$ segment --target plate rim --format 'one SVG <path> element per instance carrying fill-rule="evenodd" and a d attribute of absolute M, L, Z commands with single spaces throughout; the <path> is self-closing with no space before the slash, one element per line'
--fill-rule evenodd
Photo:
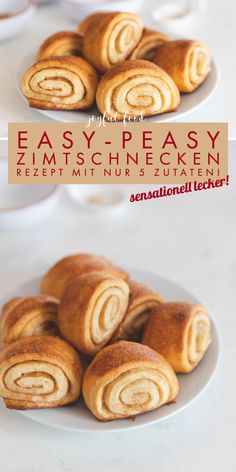
<path fill-rule="evenodd" d="M 129 418 L 131 424 L 129 426 L 119 427 L 114 426 L 112 429 L 102 429 L 103 422 L 96 421 L 101 424 L 101 428 L 98 429 L 74 427 L 65 426 L 54 424 L 47 420 L 46 416 L 41 419 L 36 419 L 30 415 L 32 411 L 39 411 L 37 410 L 13 410 L 24 417 L 33 422 L 62 431 L 69 431 L 74 433 L 93 434 L 97 434 L 102 433 L 106 434 L 110 433 L 128 432 L 157 424 L 169 419 L 171 417 L 176 415 L 181 412 L 189 406 L 203 394 L 214 378 L 218 369 L 221 357 L 221 339 L 218 325 L 213 312 L 211 310 L 209 304 L 206 304 L 211 314 L 211 318 L 214 329 L 214 343 L 217 348 L 214 364 L 211 374 L 202 388 L 194 397 L 190 399 L 183 405 L 174 411 L 160 418 L 147 419 L 146 422 L 137 424 L 138 423 Z M 130 272 L 139 272 L 152 277 L 158 277 L 166 283 L 171 283 L 185 292 L 198 303 L 204 304 L 204 300 L 200 300 L 189 290 L 173 279 L 166 276 L 163 276 L 155 272 L 130 266 L 124 266 Z M 43 274 L 29 279 L 22 284 L 16 287 L 11 291 L 5 294 L 0 300 L 0 307 L 2 307 L 9 295 L 19 290 L 30 283 L 38 283 Z M 116 420 L 108 422 L 111 424 L 116 424 Z M 150 410 L 149 414 L 153 414 Z M 152 411 L 154 412 L 158 409 Z"/>

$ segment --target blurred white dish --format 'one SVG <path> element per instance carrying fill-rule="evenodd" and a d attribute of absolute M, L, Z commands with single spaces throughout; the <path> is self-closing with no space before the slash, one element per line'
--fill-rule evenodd
<path fill-rule="evenodd" d="M 36 4 L 41 4 L 39 5 L 44 4 L 51 3 L 55 0 L 35 0 L 36 2 Z"/>
<path fill-rule="evenodd" d="M 112 211 L 116 210 L 121 209 L 127 200 L 125 194 L 120 190 L 118 186 L 106 185 L 68 185 L 67 190 L 72 199 L 84 209 L 93 212 L 103 212 Z"/>
<path fill-rule="evenodd" d="M 60 0 L 63 9 L 63 13 L 68 16 L 75 22 L 79 22 L 86 16 L 95 12 L 102 11 L 130 11 L 135 13 L 139 12 L 143 4 L 143 0 L 95 0 Z"/>
<path fill-rule="evenodd" d="M 32 410 L 18 411 L 24 416 L 38 423 L 70 431 L 88 433 L 108 433 L 125 431 L 129 431 L 163 421 L 181 411 L 193 402 L 204 390 L 214 376 L 219 361 L 220 349 L 220 344 L 216 324 L 212 316 L 212 342 L 206 354 L 200 364 L 189 374 L 184 374 L 178 375 L 180 386 L 180 392 L 176 402 L 162 407 L 154 411 L 137 416 L 134 421 L 130 419 L 125 419 L 117 421 L 112 421 L 103 423 L 95 419 L 81 400 L 75 404 L 61 407 L 42 410 Z M 137 269 L 128 269 L 132 279 L 141 281 L 160 293 L 166 301 L 175 300 L 197 303 L 203 303 L 181 286 L 170 280 L 156 274 Z M 0 305 L 3 305 L 8 300 L 17 296 L 39 293 L 39 289 L 41 277 L 32 280 L 5 296 Z M 157 430 L 157 435 L 161 434 L 161 430 Z"/>
<path fill-rule="evenodd" d="M 0 5 L 0 41 L 4 40 L 16 35 L 22 31 L 30 20 L 35 11 L 35 5 L 33 0 L 1 0 Z"/>
<path fill-rule="evenodd" d="M 57 201 L 59 187 L 55 185 L 34 185 L 8 184 L 8 163 L 6 158 L 0 158 L 0 173 L 1 177 L 0 184 L 0 227 L 13 228 L 19 226 L 24 226 L 36 223 L 48 215 L 48 213 L 52 211 Z"/>
<path fill-rule="evenodd" d="M 184 33 L 185 37 L 187 33 L 191 34 L 192 30 L 201 19 L 206 9 L 207 5 L 207 0 L 158 0 L 155 5 L 155 8 L 152 15 L 154 19 L 157 23 L 157 28 L 165 31 L 171 33 L 182 34 Z"/>

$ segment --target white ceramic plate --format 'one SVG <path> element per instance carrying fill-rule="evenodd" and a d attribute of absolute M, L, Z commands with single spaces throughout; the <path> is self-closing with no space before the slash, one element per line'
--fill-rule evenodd
<path fill-rule="evenodd" d="M 193 402 L 203 391 L 209 383 L 215 373 L 219 358 L 220 347 L 218 334 L 214 318 L 212 318 L 212 336 L 213 340 L 204 358 L 197 368 L 191 374 L 183 375 L 178 375 L 180 386 L 180 393 L 175 404 L 166 405 L 154 411 L 140 415 L 134 421 L 126 419 L 104 423 L 97 421 L 81 401 L 74 405 L 51 409 L 20 411 L 24 416 L 38 423 L 62 429 L 78 432 L 116 432 L 124 430 L 127 431 L 157 423 L 174 415 L 179 412 Z M 130 270 L 131 277 L 136 280 L 142 281 L 162 294 L 163 298 L 167 300 L 175 300 L 191 302 L 201 302 L 182 287 L 171 281 L 160 276 L 140 270 Z M 38 293 L 40 277 L 30 281 L 8 295 L 3 301 L 4 304 L 9 298 L 19 295 L 26 295 Z"/>
<path fill-rule="evenodd" d="M 150 122 L 169 122 L 174 121 L 180 118 L 196 109 L 207 101 L 216 89 L 218 83 L 219 75 L 218 69 L 215 62 L 213 62 L 212 71 L 200 87 L 191 94 L 185 94 L 181 95 L 181 102 L 177 111 L 146 118 L 145 121 Z M 95 106 L 88 111 L 80 112 L 82 111 L 63 111 L 45 110 L 37 109 L 38 112 L 53 120 L 60 122 L 69 122 L 73 123 L 86 122 L 89 120 L 89 116 L 93 115 L 97 117 L 101 117 L 101 115 Z M 19 75 L 19 82 L 27 69 L 35 62 L 36 55 L 30 54 L 23 62 L 20 68 Z"/>

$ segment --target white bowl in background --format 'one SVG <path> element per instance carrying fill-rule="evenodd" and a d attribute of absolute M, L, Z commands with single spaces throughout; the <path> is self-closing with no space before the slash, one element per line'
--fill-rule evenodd
<path fill-rule="evenodd" d="M 70 196 L 79 206 L 85 210 L 92 212 L 104 212 L 118 210 L 123 209 L 128 199 L 123 191 L 116 185 L 105 185 L 95 184 L 77 185 L 71 184 L 73 185 L 67 185 L 65 186 Z"/>
<path fill-rule="evenodd" d="M 29 22 L 31 18 L 35 11 L 35 2 L 32 0 L 1 0 L 0 5 L 0 41 L 5 40 L 20 33 L 26 26 Z"/>
<path fill-rule="evenodd" d="M 157 29 L 159 29 L 168 33 L 173 33 L 181 35 L 191 34 L 192 30 L 201 22 L 207 7 L 207 0 L 157 0 L 155 7 L 152 13 L 152 17 L 156 22 Z"/>
<path fill-rule="evenodd" d="M 143 0 L 61 0 L 61 4 L 64 14 L 77 23 L 81 21 L 84 17 L 95 12 L 104 11 L 130 11 L 136 13 L 140 11 L 143 4 Z"/>
<path fill-rule="evenodd" d="M 7 158 L 0 158 L 0 173 L 1 177 L 0 184 L 0 228 L 12 228 L 21 226 L 22 227 L 37 223 L 47 216 L 53 210 L 58 198 L 59 192 L 59 185 L 42 185 L 36 184 L 32 185 L 12 184 L 8 184 L 8 163 Z"/>

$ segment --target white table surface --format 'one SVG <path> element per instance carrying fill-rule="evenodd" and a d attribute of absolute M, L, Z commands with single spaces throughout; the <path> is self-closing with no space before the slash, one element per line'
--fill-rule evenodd
<path fill-rule="evenodd" d="M 5 230 L 0 232 L 0 297 L 27 280 L 44 272 L 49 265 L 66 254 L 82 251 L 98 253 L 112 258 L 116 263 L 150 270 L 177 280 L 211 307 L 218 322 L 222 340 L 222 358 L 216 377 L 200 398 L 184 411 L 158 425 L 127 433 L 94 435 L 70 433 L 39 425 L 28 420 L 16 412 L 7 410 L 0 401 L 0 472 L 7 472 L 147 472 L 236 472 L 235 437 L 236 412 L 235 405 L 236 390 L 235 369 L 236 348 L 235 337 L 236 324 L 235 303 L 236 269 L 236 161 L 235 157 L 236 145 L 235 141 L 231 146 L 230 175 L 230 186 L 220 189 L 200 192 L 189 195 L 144 202 L 134 205 L 127 205 L 125 212 L 119 215 L 96 216 L 83 212 L 64 195 L 54 214 L 38 226 L 14 231 Z M 124 190 L 128 195 L 131 189 L 124 185 Z"/>
<path fill-rule="evenodd" d="M 183 31 L 183 36 L 195 37 L 204 41 L 208 44 L 220 68 L 221 78 L 218 88 L 212 97 L 199 109 L 185 116 L 182 121 L 229 121 L 229 137 L 236 137 L 235 87 L 236 77 L 236 64 L 235 55 L 236 33 L 235 23 L 236 11 L 236 0 L 208 0 L 208 8 L 200 24 L 193 25 L 190 31 Z M 46 37 L 56 31 L 76 28 L 74 24 L 64 16 L 57 3 L 50 5 L 41 5 L 29 25 L 21 35 L 14 38 L 7 42 L 0 43 L 0 102 L 1 106 L 0 123 L 0 136 L 7 136 L 7 122 L 36 121 L 44 121 L 47 119 L 36 111 L 30 109 L 20 95 L 17 85 L 17 78 L 22 63 L 27 56 L 35 51 Z M 142 15 L 147 25 L 156 26 L 149 18 L 156 0 L 145 0 L 145 9 Z"/>

